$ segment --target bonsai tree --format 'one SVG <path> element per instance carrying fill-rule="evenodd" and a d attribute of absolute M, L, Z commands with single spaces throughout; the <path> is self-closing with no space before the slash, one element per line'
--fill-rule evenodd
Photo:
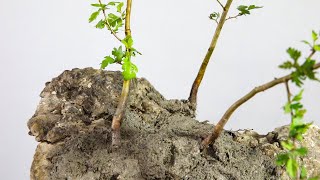
<path fill-rule="evenodd" d="M 233 113 L 243 104 L 252 98 L 257 94 L 280 84 L 284 84 L 286 88 L 287 98 L 287 102 L 284 107 L 284 112 L 291 114 L 291 122 L 288 140 L 282 142 L 281 145 L 287 152 L 279 155 L 277 161 L 278 166 L 285 165 L 289 176 L 293 179 L 307 179 L 307 171 L 303 165 L 298 163 L 299 157 L 307 154 L 307 149 L 296 144 L 303 139 L 303 134 L 307 131 L 311 124 L 303 122 L 303 118 L 306 111 L 300 101 L 302 98 L 303 89 L 297 95 L 293 96 L 290 90 L 290 85 L 293 84 L 298 87 L 302 87 L 304 81 L 307 79 L 319 81 L 316 77 L 315 70 L 320 67 L 320 63 L 313 59 L 314 55 L 320 51 L 319 36 L 318 32 L 312 31 L 312 41 L 302 41 L 310 47 L 309 55 L 303 59 L 300 51 L 291 47 L 286 50 L 291 60 L 283 62 L 279 67 L 291 71 L 289 74 L 272 80 L 264 84 L 257 86 L 229 107 L 219 121 L 213 128 L 211 133 L 204 139 L 201 144 L 204 151 L 217 139 Z M 105 56 L 101 63 L 101 69 L 105 69 L 110 64 L 116 63 L 122 65 L 123 85 L 122 92 L 112 122 L 112 145 L 119 148 L 121 139 L 120 132 L 120 128 L 123 117 L 131 80 L 135 79 L 138 68 L 132 61 L 133 57 L 141 53 L 133 47 L 133 39 L 130 27 L 130 23 L 132 0 L 127 0 L 126 2 L 116 1 L 111 1 L 104 3 L 100 0 L 98 2 L 91 5 L 97 9 L 91 15 L 89 19 L 90 23 L 96 21 L 96 28 L 101 29 L 106 29 L 121 43 L 112 50 L 111 55 Z M 193 83 L 188 100 L 195 110 L 197 106 L 197 94 L 203 78 L 220 36 L 220 34 L 226 21 L 236 19 L 242 16 L 250 15 L 252 11 L 263 7 L 255 5 L 241 5 L 237 7 L 238 14 L 232 15 L 227 15 L 234 0 L 229 0 L 224 4 L 218 0 L 217 1 L 221 8 L 221 12 L 214 12 L 208 16 L 214 21 L 217 25 L 207 52 L 204 57 L 197 75 Z M 124 26 L 125 35 L 121 38 L 119 31 Z"/>

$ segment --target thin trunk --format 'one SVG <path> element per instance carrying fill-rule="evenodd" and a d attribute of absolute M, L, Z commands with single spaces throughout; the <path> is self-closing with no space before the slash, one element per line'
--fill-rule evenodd
<path fill-rule="evenodd" d="M 223 12 L 216 29 L 210 45 L 208 50 L 203 61 L 199 70 L 196 78 L 193 83 L 189 97 L 189 101 L 196 107 L 197 101 L 197 97 L 198 89 L 204 76 L 206 69 L 207 66 L 214 50 L 215 50 L 216 45 L 220 35 L 220 33 L 226 20 L 226 17 L 227 15 L 233 0 L 228 0 L 226 4 L 223 8 Z"/>
<path fill-rule="evenodd" d="M 122 120 L 125 112 L 126 104 L 129 92 L 130 86 L 130 80 L 124 80 L 123 83 L 122 91 L 115 114 L 114 114 L 112 122 L 112 146 L 116 148 L 120 146 L 121 142 L 121 138 L 120 129 Z M 126 14 L 125 23 L 125 35 L 127 36 L 131 36 L 130 21 L 131 10 L 132 0 L 127 0 Z M 129 51 L 129 49 L 126 49 L 126 51 Z"/>

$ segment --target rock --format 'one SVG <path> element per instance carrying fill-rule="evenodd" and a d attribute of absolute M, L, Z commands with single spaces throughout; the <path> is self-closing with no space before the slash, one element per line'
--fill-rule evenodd
<path fill-rule="evenodd" d="M 214 145 L 205 153 L 200 150 L 200 143 L 203 137 L 211 131 L 212 125 L 194 120 L 195 114 L 194 107 L 185 100 L 166 100 L 145 78 L 138 79 L 131 85 L 129 98 L 123 123 L 121 128 L 122 140 L 121 148 L 111 151 L 111 122 L 122 87 L 122 76 L 120 72 L 112 72 L 86 68 L 66 71 L 56 78 L 47 83 L 41 94 L 41 100 L 35 113 L 28 123 L 29 132 L 40 142 L 35 153 L 30 176 L 32 180 L 66 180 L 94 180 L 117 179 L 121 180 L 158 179 L 216 179 L 220 180 L 241 179 L 253 180 L 264 179 L 279 179 L 284 174 L 283 170 L 275 165 L 275 154 L 281 151 L 277 138 L 277 131 L 264 136 L 252 131 L 240 132 L 224 131 Z M 315 162 L 319 162 L 319 139 L 309 137 L 309 145 L 318 150 L 310 152 L 310 157 L 307 161 L 316 173 L 319 166 Z M 319 138 L 319 132 L 314 132 Z"/>

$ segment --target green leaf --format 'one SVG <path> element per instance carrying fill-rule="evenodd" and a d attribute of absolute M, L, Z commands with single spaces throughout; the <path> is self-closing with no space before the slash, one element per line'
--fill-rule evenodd
<path fill-rule="evenodd" d="M 286 153 L 282 154 L 278 154 L 277 157 L 276 164 L 279 166 L 286 164 L 289 158 L 289 155 Z"/>
<path fill-rule="evenodd" d="M 214 12 L 209 15 L 209 19 L 216 21 L 220 18 L 220 13 L 218 12 Z"/>
<path fill-rule="evenodd" d="M 105 21 L 104 20 L 100 20 L 96 25 L 96 28 L 101 29 L 103 29 L 105 26 Z"/>
<path fill-rule="evenodd" d="M 120 13 L 121 13 L 122 9 L 122 8 L 124 4 L 123 2 L 122 2 L 118 4 L 117 7 L 117 12 Z"/>
<path fill-rule="evenodd" d="M 105 9 L 106 5 L 104 4 L 91 4 L 91 6 L 96 7 L 98 7 L 102 9 Z"/>
<path fill-rule="evenodd" d="M 301 52 L 295 49 L 290 47 L 290 48 L 287 49 L 287 52 L 290 56 L 295 62 L 300 58 L 301 54 Z"/>
<path fill-rule="evenodd" d="M 112 52 L 112 54 L 115 58 L 116 63 L 117 62 L 121 62 L 123 58 L 125 55 L 125 54 L 122 49 L 122 46 L 119 46 L 119 48 L 114 48 Z"/>
<path fill-rule="evenodd" d="M 121 42 L 124 44 L 127 49 L 131 49 L 133 45 L 133 40 L 131 36 L 126 36 Z"/>
<path fill-rule="evenodd" d="M 291 178 L 295 178 L 296 177 L 298 168 L 298 164 L 297 164 L 296 160 L 289 158 L 288 162 L 287 160 L 286 169 L 288 174 Z"/>
<path fill-rule="evenodd" d="M 287 102 L 284 107 L 283 107 L 286 114 L 291 113 L 291 110 L 290 105 L 292 105 L 288 102 Z"/>
<path fill-rule="evenodd" d="M 116 2 L 112 1 L 108 3 L 107 6 L 113 6 L 117 3 L 118 3 L 120 2 Z"/>
<path fill-rule="evenodd" d="M 104 57 L 106 58 L 101 62 L 101 67 L 99 68 L 104 69 L 108 66 L 108 65 L 114 63 L 115 61 L 112 57 L 108 56 Z"/>
<path fill-rule="evenodd" d="M 318 35 L 313 29 L 312 34 L 312 38 L 314 42 L 317 41 L 318 37 Z"/>
<path fill-rule="evenodd" d="M 279 68 L 286 69 L 290 69 L 294 67 L 292 63 L 289 61 L 284 62 L 283 64 L 279 65 Z"/>
<path fill-rule="evenodd" d="M 317 44 L 313 46 L 313 49 L 317 51 L 320 51 L 320 44 Z"/>
<path fill-rule="evenodd" d="M 302 148 L 295 149 L 295 151 L 293 152 L 298 153 L 296 154 L 300 156 L 304 156 L 308 153 L 308 149 L 304 147 L 300 147 Z"/>
<path fill-rule="evenodd" d="M 302 99 L 302 95 L 304 91 L 303 89 L 301 90 L 300 91 L 298 94 L 293 97 L 292 101 L 300 101 Z"/>
<path fill-rule="evenodd" d="M 242 5 L 238 6 L 237 8 L 240 12 L 238 13 L 241 15 L 249 15 L 250 13 L 249 9 L 248 11 L 248 6 Z"/>
<path fill-rule="evenodd" d="M 304 83 L 301 81 L 300 72 L 296 71 L 295 71 L 291 73 L 292 78 L 292 82 L 294 82 L 298 87 L 302 87 L 300 86 Z"/>
<path fill-rule="evenodd" d="M 305 167 L 306 166 L 301 166 L 300 178 L 302 179 L 306 179 L 307 177 L 307 171 Z"/>
<path fill-rule="evenodd" d="M 138 70 L 137 66 L 132 63 L 131 62 L 127 57 L 126 57 L 122 66 L 123 71 L 122 74 L 125 80 L 128 80 L 136 78 L 136 74 L 138 71 Z"/>
<path fill-rule="evenodd" d="M 292 150 L 294 147 L 293 143 L 288 141 L 281 141 L 280 143 L 282 147 L 286 149 L 287 150 Z"/>
<path fill-rule="evenodd" d="M 89 19 L 89 23 L 90 23 L 95 20 L 98 16 L 100 12 L 101 11 L 97 11 L 93 13 L 92 13 Z"/>
<path fill-rule="evenodd" d="M 237 7 L 237 9 L 239 12 L 240 10 L 239 15 L 248 15 L 250 14 L 250 10 L 262 8 L 261 6 L 251 5 L 247 6 L 243 5 L 241 5 Z"/>
<path fill-rule="evenodd" d="M 259 9 L 260 8 L 264 8 L 261 6 L 250 5 L 248 8 L 248 10 Z"/>

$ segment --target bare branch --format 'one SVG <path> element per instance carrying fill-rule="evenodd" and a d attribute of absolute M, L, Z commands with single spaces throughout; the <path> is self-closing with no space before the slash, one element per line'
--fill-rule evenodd
<path fill-rule="evenodd" d="M 225 11 L 225 7 L 224 6 L 220 1 L 221 0 L 217 0 L 217 1 L 224 11 Z"/>
<path fill-rule="evenodd" d="M 207 52 L 202 63 L 197 75 L 193 83 L 189 97 L 189 101 L 196 107 L 198 89 L 200 85 L 206 70 L 206 68 L 212 55 L 213 51 L 214 51 L 222 29 L 226 19 L 228 12 L 233 1 L 234 0 L 228 0 L 225 6 L 221 17 L 218 24 Z"/>
<path fill-rule="evenodd" d="M 235 110 L 241 106 L 243 104 L 253 97 L 258 93 L 262 92 L 271 88 L 279 84 L 284 83 L 292 79 L 292 78 L 291 74 L 278 78 L 277 78 L 271 81 L 260 86 L 256 87 L 247 94 L 234 103 L 233 105 L 229 107 L 218 123 L 213 129 L 211 134 L 202 141 L 202 144 L 204 148 L 208 147 L 211 144 L 215 142 L 215 141 L 219 136 L 223 129 L 223 128 Z M 316 63 L 313 68 L 314 70 L 319 68 L 320 67 L 320 63 Z M 315 51 L 313 50 L 311 54 L 310 54 L 308 58 L 310 58 L 314 55 Z"/>

